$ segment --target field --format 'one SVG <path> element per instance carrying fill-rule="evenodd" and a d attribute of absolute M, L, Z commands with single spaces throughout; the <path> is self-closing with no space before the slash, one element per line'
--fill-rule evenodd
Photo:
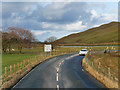
<path fill-rule="evenodd" d="M 14 66 L 12 65 L 23 62 L 23 60 L 33 59 L 34 61 L 35 57 L 35 56 L 39 55 L 42 51 L 43 53 L 43 47 L 41 46 L 38 47 L 29 49 L 25 48 L 23 49 L 21 54 L 18 53 L 17 48 L 16 51 L 12 52 L 12 54 L 4 53 L 2 55 L 2 73 L 4 73 L 5 66 L 6 67 L 10 67 L 10 65 Z"/>
<path fill-rule="evenodd" d="M 3 53 L 2 56 L 2 65 L 3 67 L 8 66 L 12 64 L 16 64 L 14 63 L 19 62 L 22 60 L 33 58 L 37 55 L 39 55 L 42 51 L 43 53 L 43 47 L 41 46 L 33 48 L 30 49 L 26 48 L 23 49 L 21 54 L 18 53 L 17 48 L 16 51 L 12 52 L 12 54 Z"/>
<path fill-rule="evenodd" d="M 9 65 L 17 64 L 18 61 L 19 63 L 23 61 L 24 60 L 32 58 L 35 58 L 36 55 L 34 54 L 3 54 L 2 57 L 2 65 L 3 69 L 5 67 L 11 66 Z"/>
<path fill-rule="evenodd" d="M 120 56 L 120 52 L 118 51 L 113 51 L 115 52 L 105 53 L 98 53 L 90 54 L 90 52 L 87 56 L 87 60 L 88 59 L 91 64 L 92 62 L 92 67 L 96 70 L 104 75 L 105 75 L 111 79 L 112 80 L 118 81 L 118 70 L 119 62 L 118 64 L 119 60 L 118 62 L 119 59 L 118 59 Z"/>
<path fill-rule="evenodd" d="M 33 59 L 33 60 L 37 59 L 34 57 L 41 55 L 42 53 L 42 56 L 41 57 L 46 55 L 47 54 L 49 56 L 50 53 L 44 53 L 43 52 L 43 47 L 42 46 L 38 47 L 30 49 L 23 49 L 22 54 L 15 53 L 17 52 L 17 51 L 12 54 L 3 54 L 2 57 L 2 69 L 4 74 L 4 71 L 5 67 L 10 67 L 10 65 L 14 66 L 12 65 L 23 62 L 23 60 Z M 93 51 L 102 51 L 106 48 L 108 47 L 56 47 L 51 54 L 54 55 L 61 53 L 77 53 L 83 48 L 85 48 L 89 50 L 90 52 L 90 50 Z M 117 47 L 112 48 L 115 49 L 117 49 Z M 108 48 L 110 49 L 113 47 Z"/>

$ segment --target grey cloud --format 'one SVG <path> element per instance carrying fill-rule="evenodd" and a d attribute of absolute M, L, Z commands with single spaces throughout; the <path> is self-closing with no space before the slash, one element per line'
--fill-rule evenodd
<path fill-rule="evenodd" d="M 3 2 L 2 5 L 2 12 L 3 10 L 2 15 L 3 20 L 5 18 L 6 19 L 11 17 L 13 13 L 18 14 L 18 15 L 23 17 L 24 16 L 28 14 L 28 12 L 32 9 L 31 6 L 35 3 L 24 3 L 16 2 L 12 2 L 6 3 L 8 2 Z"/>
<path fill-rule="evenodd" d="M 40 4 L 28 3 L 3 3 L 3 15 L 2 13 L 3 24 L 6 24 L 2 26 L 6 27 L 12 25 L 16 25 L 16 26 L 34 29 L 44 29 L 41 27 L 41 23 L 44 22 L 59 24 L 67 24 L 75 22 L 79 19 L 79 16 L 82 16 L 82 18 L 90 17 L 86 12 L 84 9 L 85 7 L 87 10 L 87 3 L 82 3 L 84 2 L 79 3 L 73 2 L 75 3 L 52 3 L 44 7 L 43 8 Z M 36 9 L 35 10 L 31 10 L 31 15 L 30 13 L 29 15 L 29 9 L 31 9 L 32 5 L 36 5 Z M 18 20 L 16 19 L 20 18 L 19 20 L 20 22 L 15 23 L 15 19 Z M 26 9 L 27 6 L 28 8 L 28 10 L 24 10 Z"/>
<path fill-rule="evenodd" d="M 2 16 L 3 22 L 3 27 L 5 28 L 9 26 L 12 26 L 24 28 L 32 30 L 36 30 L 47 31 L 51 30 L 51 32 L 62 31 L 62 32 L 69 33 L 73 31 L 74 33 L 74 30 L 69 31 L 65 30 L 66 28 L 63 27 L 66 25 L 70 26 L 70 25 L 79 21 L 83 22 L 81 26 L 85 25 L 86 26 L 87 24 L 87 28 L 86 29 L 91 27 L 95 25 L 99 25 L 99 24 L 107 22 L 108 21 L 103 20 L 104 16 L 100 16 L 97 18 L 93 18 L 92 22 L 91 19 L 92 13 L 90 12 L 92 8 L 96 7 L 97 4 L 95 3 L 93 7 L 91 7 L 92 5 L 93 4 L 89 5 L 88 3 L 82 2 L 72 2 L 62 3 L 64 2 L 58 3 L 56 2 L 43 5 L 45 3 L 30 3 L 26 2 L 28 3 L 3 3 L 2 8 L 3 9 Z M 39 35 L 43 38 L 42 39 L 46 37 L 44 36 L 54 35 L 52 34 L 53 33 L 49 34 L 50 32 L 47 32 L 42 35 Z M 46 28 L 43 27 L 42 23 L 44 23 L 44 22 L 49 25 L 49 24 L 51 25 Z M 59 37 L 65 33 L 61 33 L 63 34 L 58 35 L 58 37 Z M 100 6 L 98 7 L 101 9 L 104 7 Z M 65 28 L 63 29 L 60 28 Z M 80 31 L 79 29 L 78 32 Z"/>
<path fill-rule="evenodd" d="M 87 3 L 79 2 L 80 3 L 76 2 L 71 2 L 73 3 L 69 3 L 65 5 L 63 5 L 63 3 L 54 3 L 51 5 L 49 5 L 43 8 L 44 7 L 38 6 L 37 8 L 33 13 L 31 17 L 34 18 L 36 17 L 37 20 L 41 22 L 41 21 L 44 22 L 50 22 L 54 23 L 65 24 L 72 23 L 78 20 L 79 19 L 79 15 L 80 16 L 84 17 L 85 14 L 87 18 L 88 17 L 90 16 L 86 13 L 87 5 Z M 58 8 L 56 5 L 57 4 L 57 5 L 59 4 Z"/>

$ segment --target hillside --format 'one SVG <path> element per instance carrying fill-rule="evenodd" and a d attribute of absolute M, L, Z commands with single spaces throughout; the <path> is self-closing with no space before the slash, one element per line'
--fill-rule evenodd
<path fill-rule="evenodd" d="M 55 41 L 57 44 L 93 44 L 108 43 L 117 43 L 118 41 L 118 22 L 112 22 L 110 23 L 101 25 L 101 26 L 89 29 L 85 31 L 69 35 Z"/>

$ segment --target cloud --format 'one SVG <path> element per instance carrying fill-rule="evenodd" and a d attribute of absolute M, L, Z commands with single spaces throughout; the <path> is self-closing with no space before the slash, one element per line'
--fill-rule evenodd
<path fill-rule="evenodd" d="M 91 22 L 87 23 L 87 27 L 91 28 L 94 27 L 107 23 L 114 21 L 118 21 L 118 14 L 116 13 L 100 13 L 98 12 L 94 9 L 90 10 L 89 13 L 91 13 L 90 21 Z"/>
<path fill-rule="evenodd" d="M 75 30 L 80 31 L 86 28 L 87 26 L 82 24 L 82 21 L 76 21 L 76 22 L 68 24 L 63 24 L 65 25 L 61 24 L 48 23 L 44 22 L 42 24 L 42 28 L 47 29 L 51 29 L 55 31 L 57 30 L 61 30 L 72 31 L 77 31 Z"/>
<path fill-rule="evenodd" d="M 93 27 L 96 25 L 100 25 L 104 23 L 110 22 L 114 20 L 117 20 L 117 13 L 113 13 L 113 11 L 109 12 L 108 11 L 112 10 L 116 10 L 113 8 L 108 7 L 108 5 L 109 3 L 102 3 L 98 6 L 100 7 L 95 7 L 100 3 L 93 3 L 93 5 L 90 1 L 90 3 L 84 2 L 50 2 L 44 3 L 46 2 L 38 3 L 33 3 L 35 2 L 29 3 L 30 2 L 14 3 L 10 2 L 8 3 L 3 3 L 2 8 L 3 9 L 2 16 L 3 29 L 4 29 L 10 26 L 18 27 L 27 29 L 32 30 L 32 31 L 37 38 L 39 37 L 41 40 L 52 35 L 55 35 L 55 32 L 57 35 L 55 36 L 60 37 L 65 36 L 65 35 L 73 33 L 82 31 Z M 105 11 L 103 13 L 103 6 Z M 109 6 L 112 4 L 110 2 L 110 5 Z M 109 8 L 109 10 L 107 9 Z"/>
<path fill-rule="evenodd" d="M 99 18 L 99 16 L 95 10 L 91 10 L 91 14 L 92 14 L 90 19 L 92 22 L 94 18 Z"/>
<path fill-rule="evenodd" d="M 85 29 L 86 28 L 88 27 L 86 25 L 82 25 L 82 21 L 79 21 L 71 24 L 67 24 L 66 26 L 66 30 L 74 30 L 72 31 L 76 30 L 80 31 Z"/>
<path fill-rule="evenodd" d="M 49 31 L 47 31 L 35 30 L 31 30 L 32 33 L 36 36 L 38 36 L 43 34 L 47 32 Z"/>
<path fill-rule="evenodd" d="M 86 14 L 87 17 L 87 12 L 83 9 L 86 8 L 87 10 L 86 4 L 88 3 L 82 3 L 84 2 L 80 3 L 81 2 L 77 3 L 73 2 L 74 3 L 53 3 L 45 7 L 40 6 L 38 5 L 36 10 L 35 10 L 31 16 L 32 18 L 36 17 L 36 19 L 40 22 L 48 22 L 53 23 L 64 24 L 69 23 L 76 22 L 77 19 L 78 21 L 80 14 L 82 14 L 80 15 Z"/>

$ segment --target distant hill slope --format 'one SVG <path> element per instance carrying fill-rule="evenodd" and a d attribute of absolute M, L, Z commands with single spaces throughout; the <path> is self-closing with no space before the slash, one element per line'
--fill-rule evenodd
<path fill-rule="evenodd" d="M 86 30 L 86 31 L 73 34 L 69 35 L 55 41 L 56 43 L 61 44 L 77 44 L 75 43 L 80 44 L 94 44 L 98 43 L 96 44 L 103 43 L 117 43 L 118 41 L 118 22 L 112 22 L 107 24 L 101 25 L 101 26 Z"/>

